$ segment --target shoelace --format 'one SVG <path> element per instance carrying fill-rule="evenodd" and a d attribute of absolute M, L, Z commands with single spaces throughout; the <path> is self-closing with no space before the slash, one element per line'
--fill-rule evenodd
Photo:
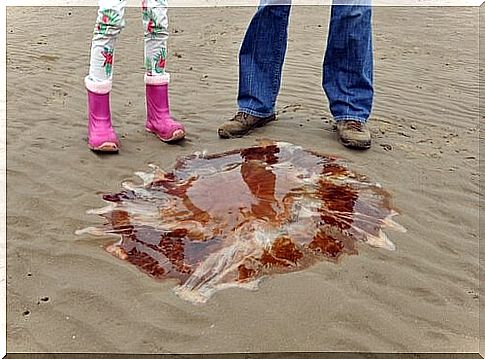
<path fill-rule="evenodd" d="M 359 131 L 359 132 L 363 132 L 363 125 L 361 122 L 357 121 L 346 121 L 345 126 L 346 124 L 347 129 Z"/>
<path fill-rule="evenodd" d="M 239 122 L 245 126 L 250 125 L 250 122 L 248 118 L 251 115 L 244 113 L 237 113 L 232 120 L 232 121 L 236 121 Z"/>

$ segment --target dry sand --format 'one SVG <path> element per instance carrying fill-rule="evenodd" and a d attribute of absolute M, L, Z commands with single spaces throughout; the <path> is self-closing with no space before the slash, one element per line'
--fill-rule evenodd
<path fill-rule="evenodd" d="M 373 149 L 363 153 L 346 150 L 336 141 L 321 84 L 321 63 L 327 31 L 329 7 L 300 7 L 293 9 L 288 52 L 279 104 L 280 120 L 243 139 L 221 140 L 216 137 L 217 124 L 233 114 L 237 87 L 237 50 L 254 8 L 172 9 L 169 67 L 173 77 L 171 97 L 173 111 L 187 126 L 189 135 L 184 144 L 169 146 L 144 132 L 143 46 L 140 9 L 127 9 L 127 26 L 118 43 L 112 104 L 114 122 L 123 143 L 119 156 L 97 156 L 86 148 L 86 94 L 82 83 L 88 64 L 90 39 L 96 8 L 35 8 L 9 8 L 7 12 L 7 88 L 8 274 L 8 352 L 139 352 L 344 351 L 407 351 L 476 352 L 478 346 L 478 8 L 376 8 L 374 13 L 376 99 L 371 125 L 374 138 Z M 408 234 L 389 233 L 398 250 L 392 252 L 360 246 L 360 255 L 345 258 L 339 265 L 324 262 L 306 271 L 271 278 L 256 292 L 234 289 L 219 292 L 204 306 L 196 307 L 179 299 L 172 293 L 173 282 L 158 283 L 135 268 L 107 254 L 101 246 L 113 240 L 74 235 L 74 231 L 101 220 L 84 212 L 102 205 L 98 192 L 118 191 L 121 182 L 153 162 L 169 170 L 177 156 L 203 150 L 215 152 L 251 145 L 259 136 L 288 141 L 352 160 L 354 169 L 367 174 L 394 194 L 394 203 L 403 213 L 397 220 L 408 229 Z"/>

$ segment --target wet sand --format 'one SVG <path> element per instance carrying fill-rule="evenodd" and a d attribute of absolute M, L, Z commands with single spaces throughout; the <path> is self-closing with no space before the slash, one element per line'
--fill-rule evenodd
<path fill-rule="evenodd" d="M 371 124 L 374 140 L 372 149 L 365 152 L 348 151 L 337 142 L 321 83 L 321 65 L 328 24 L 329 7 L 298 7 L 293 10 L 283 82 L 278 104 L 279 120 L 242 139 L 220 140 L 215 133 L 219 123 L 233 114 L 237 89 L 237 50 L 254 8 L 172 9 L 169 69 L 172 74 L 171 99 L 173 113 L 185 123 L 189 134 L 185 143 L 169 146 L 144 132 L 143 44 L 140 9 L 127 9 L 127 25 L 117 45 L 111 113 L 123 146 L 118 156 L 97 156 L 86 148 L 86 95 L 82 80 L 87 71 L 91 32 L 95 18 L 95 8 L 9 8 L 7 12 L 7 348 L 9 352 L 119 352 L 142 353 L 268 352 L 272 351 L 477 352 L 478 343 L 478 8 L 375 8 L 374 21 L 376 99 Z M 405 234 L 389 232 L 398 249 L 394 252 L 359 245 L 359 256 L 345 257 L 339 265 L 323 262 L 307 270 L 270 278 L 255 292 L 235 288 L 217 293 L 206 305 L 196 307 L 181 300 L 172 292 L 173 282 L 160 283 L 106 253 L 102 247 L 114 240 L 74 235 L 75 231 L 102 220 L 84 213 L 103 204 L 98 193 L 117 191 L 123 180 L 133 178 L 133 172 L 147 169 L 150 162 L 169 170 L 178 156 L 204 150 L 213 153 L 251 145 L 260 137 L 291 142 L 353 161 L 352 168 L 368 175 L 394 194 L 394 204 L 403 213 L 396 220 L 409 230 Z"/>

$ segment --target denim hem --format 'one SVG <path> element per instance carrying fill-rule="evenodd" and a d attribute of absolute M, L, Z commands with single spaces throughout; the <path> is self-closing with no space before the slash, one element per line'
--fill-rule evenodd
<path fill-rule="evenodd" d="M 336 122 L 343 121 L 357 121 L 363 123 L 367 122 L 367 120 L 369 119 L 360 117 L 344 116 L 335 116 L 334 119 Z"/>
<path fill-rule="evenodd" d="M 268 117 L 274 114 L 274 112 L 264 113 L 245 108 L 239 108 L 238 112 L 242 112 L 253 116 L 265 118 L 266 117 Z"/>

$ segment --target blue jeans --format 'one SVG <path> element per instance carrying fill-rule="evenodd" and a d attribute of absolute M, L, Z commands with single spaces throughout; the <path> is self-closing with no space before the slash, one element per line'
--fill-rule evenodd
<path fill-rule="evenodd" d="M 373 61 L 371 11 L 371 5 L 354 5 L 363 0 L 339 0 L 339 4 L 347 2 L 353 5 L 332 5 L 329 34 L 327 42 L 327 47 L 323 63 L 323 88 L 328 98 L 330 110 L 335 120 L 356 120 L 364 123 L 369 118 L 373 100 Z M 280 87 L 283 64 L 287 46 L 287 33 L 291 4 L 291 0 L 277 0 L 279 5 L 270 5 L 269 2 L 274 0 L 263 0 L 252 20 L 248 28 L 239 53 L 239 83 L 238 106 L 240 111 L 256 116 L 265 117 L 275 113 L 276 100 Z M 285 5 L 280 5 L 284 1 Z"/>

